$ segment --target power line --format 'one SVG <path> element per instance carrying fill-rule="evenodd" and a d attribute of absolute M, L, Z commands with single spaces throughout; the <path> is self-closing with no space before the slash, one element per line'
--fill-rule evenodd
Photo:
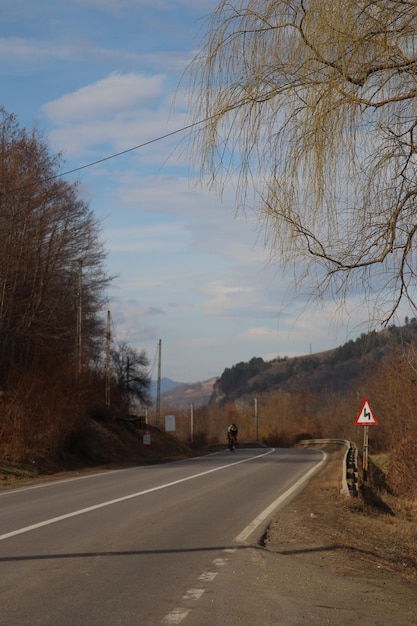
<path fill-rule="evenodd" d="M 127 149 L 96 160 L 66 171 L 57 173 L 45 179 L 44 183 L 94 166 L 118 157 L 147 146 L 162 140 L 209 121 L 217 117 L 222 117 L 223 115 L 241 107 L 249 103 L 253 99 L 247 98 L 227 107 L 221 113 L 217 113 L 197 121 L 184 126 L 180 128 Z M 17 191 L 28 187 L 32 187 L 34 183 L 25 185 L 9 190 L 9 192 Z M 267 94 L 263 94 L 262 98 L 273 94 L 273 92 L 267 92 Z"/>
<path fill-rule="evenodd" d="M 165 134 L 152 139 L 130 148 L 108 156 L 69 170 L 57 173 L 44 179 L 44 182 L 48 182 L 82 170 L 102 163 L 152 144 L 174 135 L 178 134 L 193 127 L 210 120 L 213 116 L 207 118 L 190 124 Z M 11 193 L 27 189 L 33 187 L 37 183 L 30 183 L 7 190 L 7 193 Z"/>
<path fill-rule="evenodd" d="M 217 117 L 222 117 L 223 115 L 241 107 L 252 101 L 249 97 L 227 107 L 220 114 L 216 113 L 207 117 L 155 138 L 138 145 L 102 158 L 70 170 L 55 174 L 47 179 L 46 180 L 51 180 L 77 172 L 82 170 L 102 163 L 147 146 L 177 134 L 211 120 Z M 262 99 L 273 94 L 273 91 L 261 94 L 260 98 Z"/>
<path fill-rule="evenodd" d="M 157 142 L 189 129 L 211 119 L 210 117 L 190 124 L 150 140 L 138 145 L 108 156 L 72 169 L 64 172 L 58 173 L 46 179 L 47 181 L 51 180 L 94 166 L 115 158 Z"/>

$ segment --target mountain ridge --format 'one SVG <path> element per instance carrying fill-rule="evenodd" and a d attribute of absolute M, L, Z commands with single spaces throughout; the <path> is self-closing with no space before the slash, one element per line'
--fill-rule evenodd
<path fill-rule="evenodd" d="M 311 354 L 293 357 L 277 357 L 268 362 L 259 357 L 253 357 L 249 362 L 241 362 L 224 370 L 220 376 L 204 381 L 192 384 L 183 383 L 160 395 L 164 405 L 183 410 L 192 404 L 199 406 L 215 403 L 222 404 L 275 391 L 284 391 L 290 393 L 305 391 L 319 395 L 323 394 L 354 391 L 361 377 L 365 376 L 369 367 L 374 367 L 391 351 L 404 345 L 417 344 L 417 322 L 414 318 L 403 327 L 391 326 L 381 331 L 372 331 L 333 349 Z"/>

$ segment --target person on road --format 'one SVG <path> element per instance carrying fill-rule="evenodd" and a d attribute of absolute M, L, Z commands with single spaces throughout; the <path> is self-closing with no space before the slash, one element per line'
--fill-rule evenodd
<path fill-rule="evenodd" d="M 234 443 L 235 448 L 237 444 L 238 428 L 233 422 L 228 428 L 228 444 L 230 449 L 232 443 Z"/>

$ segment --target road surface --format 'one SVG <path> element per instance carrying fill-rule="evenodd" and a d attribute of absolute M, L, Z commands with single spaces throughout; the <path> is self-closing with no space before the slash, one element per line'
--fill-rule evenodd
<path fill-rule="evenodd" d="M 212 616 L 226 615 L 221 624 L 254 624 L 253 611 L 258 612 L 255 599 L 239 596 L 238 574 L 256 577 L 252 560 L 245 561 L 245 551 L 254 550 L 274 510 L 297 486 L 323 462 L 323 454 L 316 450 L 268 449 L 258 448 L 223 452 L 173 463 L 114 471 L 7 491 L 0 494 L 0 624 L 6 626 L 129 625 L 215 624 L 220 622 Z"/>

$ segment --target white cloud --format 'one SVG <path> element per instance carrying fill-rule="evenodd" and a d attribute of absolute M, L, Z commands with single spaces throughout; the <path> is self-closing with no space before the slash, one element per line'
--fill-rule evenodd
<path fill-rule="evenodd" d="M 240 341 L 245 341 L 264 342 L 277 341 L 278 335 L 277 329 L 266 327 L 251 327 L 240 333 L 236 338 Z"/>
<path fill-rule="evenodd" d="M 264 298 L 260 298 L 259 284 L 247 282 L 246 277 L 242 276 L 241 280 L 236 279 L 232 282 L 230 278 L 214 280 L 206 283 L 200 288 L 205 297 L 203 308 L 204 314 L 209 316 L 232 317 L 240 318 L 243 317 L 271 317 L 276 316 L 277 312 L 276 306 L 269 304 Z"/>
<path fill-rule="evenodd" d="M 141 53 L 102 47 L 92 40 L 80 38 L 76 41 L 39 40 L 34 38 L 10 37 L 0 39 L 0 56 L 9 66 L 14 63 L 24 63 L 26 69 L 42 62 L 56 63 L 60 61 L 71 63 L 90 63 L 99 67 L 118 67 L 122 70 L 132 67 L 141 67 L 155 71 L 180 75 L 190 61 L 190 53 L 175 50 L 148 52 Z"/>
<path fill-rule="evenodd" d="M 94 41 L 81 37 L 79 41 L 70 40 L 63 44 L 20 39 L 15 53 L 28 62 L 38 57 L 49 56 L 50 60 L 64 59 L 74 62 L 79 62 L 90 67 L 88 74 L 95 75 L 104 67 L 120 68 L 109 75 L 43 104 L 42 109 L 46 123 L 52 126 L 49 136 L 55 149 L 63 153 L 66 159 L 80 158 L 88 162 L 156 140 L 164 135 L 179 132 L 185 123 L 186 98 L 182 91 L 178 90 L 175 105 L 173 99 L 181 72 L 188 61 L 190 53 L 186 50 L 170 51 L 158 49 L 151 53 L 117 49 L 102 48 Z M 140 162 L 155 162 L 160 166 L 168 158 L 179 165 L 179 158 L 186 158 L 178 151 L 171 155 L 174 143 L 178 144 L 181 134 L 177 134 L 169 141 L 158 141 L 146 146 L 146 150 L 132 152 L 129 156 Z M 10 50 L 4 53 L 10 62 Z M 143 70 L 125 71 L 133 67 Z"/>
<path fill-rule="evenodd" d="M 158 335 L 158 318 L 164 315 L 164 310 L 158 307 L 150 308 L 134 300 L 124 300 L 120 298 L 113 298 L 109 304 L 111 310 L 112 328 L 112 338 L 116 343 L 125 341 L 134 347 L 139 347 L 150 342 L 154 342 Z"/>
<path fill-rule="evenodd" d="M 162 92 L 163 75 L 149 76 L 131 73 L 122 75 L 114 73 L 108 77 L 74 91 L 44 105 L 43 109 L 53 125 L 66 124 L 73 122 L 79 122 L 83 123 L 87 120 L 107 119 L 118 115 L 129 110 L 136 110 L 160 96 Z"/>
<path fill-rule="evenodd" d="M 114 73 L 109 76 L 43 105 L 43 112 L 52 127 L 50 138 L 56 149 L 62 152 L 66 158 L 82 158 L 85 163 L 101 158 L 106 158 L 117 152 L 129 151 L 127 155 L 111 163 L 111 167 L 123 166 L 135 164 L 137 168 L 130 174 L 119 172 L 125 183 L 138 185 L 138 166 L 145 167 L 148 171 L 152 164 L 160 170 L 169 161 L 169 167 L 182 165 L 178 160 L 178 153 L 173 154 L 173 142 L 178 143 L 181 137 L 180 131 L 184 124 L 184 114 L 172 113 L 172 93 L 166 82 L 166 75 L 160 74 L 151 76 L 134 73 L 124 74 Z M 130 189 L 128 185 L 123 193 L 124 199 L 128 201 Z M 94 173 L 101 172 L 95 168 Z M 133 193 L 137 190 L 132 187 Z"/>

